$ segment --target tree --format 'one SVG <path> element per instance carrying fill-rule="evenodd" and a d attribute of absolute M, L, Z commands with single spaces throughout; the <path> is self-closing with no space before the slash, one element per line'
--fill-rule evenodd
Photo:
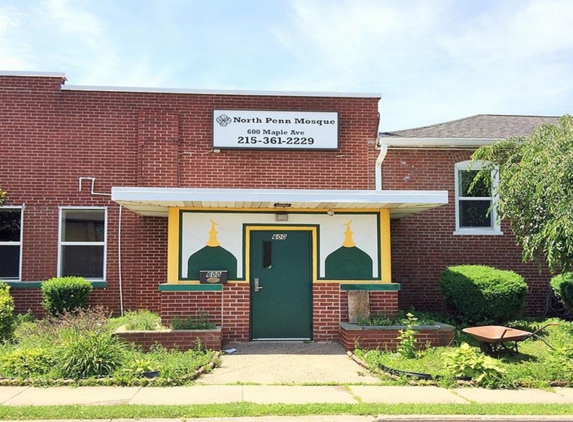
<path fill-rule="evenodd" d="M 3 205 L 5 203 L 7 194 L 5 193 L 7 192 L 3 191 L 0 187 L 0 205 Z"/>
<path fill-rule="evenodd" d="M 523 247 L 522 257 L 524 262 L 536 260 L 540 264 L 545 262 L 551 271 L 561 270 L 566 271 L 573 269 L 573 117 L 569 115 L 560 117 L 558 125 L 545 124 L 538 126 L 530 136 L 512 138 L 479 148 L 472 156 L 473 161 L 482 160 L 486 162 L 479 179 L 486 181 L 499 197 L 497 204 L 499 217 L 510 221 L 511 229 L 516 239 L 517 244 Z M 494 185 L 489 177 L 493 171 L 498 173 L 498 183 Z"/>

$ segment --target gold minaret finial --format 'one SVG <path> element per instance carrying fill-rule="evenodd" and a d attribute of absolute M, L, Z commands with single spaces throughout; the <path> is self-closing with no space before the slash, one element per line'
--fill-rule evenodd
<path fill-rule="evenodd" d="M 209 239 L 207 243 L 207 246 L 211 247 L 215 247 L 220 246 L 220 244 L 217 238 L 218 231 L 217 231 L 215 227 L 219 223 L 215 223 L 212 219 L 211 222 L 211 228 L 209 232 Z"/>
<path fill-rule="evenodd" d="M 350 219 L 347 223 L 343 224 L 346 228 L 345 233 L 345 239 L 342 246 L 347 247 L 353 247 L 356 245 L 355 244 L 353 240 L 353 233 L 350 228 L 350 226 L 352 222 Z"/>

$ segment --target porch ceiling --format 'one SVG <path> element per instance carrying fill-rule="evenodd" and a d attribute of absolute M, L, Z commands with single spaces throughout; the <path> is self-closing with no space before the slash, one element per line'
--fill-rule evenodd
<path fill-rule="evenodd" d="M 112 200 L 128 209 L 144 216 L 167 217 L 169 207 L 194 208 L 253 209 L 282 211 L 295 210 L 326 210 L 349 209 L 353 210 L 370 209 L 391 209 L 391 218 L 400 218 L 443 205 L 448 203 L 448 191 L 394 190 L 370 191 L 350 190 L 309 190 L 253 189 L 157 188 L 130 187 L 112 187 Z"/>

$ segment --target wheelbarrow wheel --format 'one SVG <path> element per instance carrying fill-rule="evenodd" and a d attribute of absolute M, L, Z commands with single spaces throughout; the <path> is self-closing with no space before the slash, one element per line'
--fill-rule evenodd
<path fill-rule="evenodd" d="M 494 351 L 491 344 L 486 342 L 481 342 L 480 346 L 480 350 L 485 354 L 489 356 L 493 356 L 494 352 Z"/>

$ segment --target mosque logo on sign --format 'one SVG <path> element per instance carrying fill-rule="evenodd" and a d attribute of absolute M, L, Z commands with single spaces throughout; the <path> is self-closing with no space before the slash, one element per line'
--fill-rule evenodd
<path fill-rule="evenodd" d="M 217 123 L 222 127 L 225 127 L 232 122 L 232 119 L 228 116 L 226 114 L 222 114 L 216 118 Z"/>

